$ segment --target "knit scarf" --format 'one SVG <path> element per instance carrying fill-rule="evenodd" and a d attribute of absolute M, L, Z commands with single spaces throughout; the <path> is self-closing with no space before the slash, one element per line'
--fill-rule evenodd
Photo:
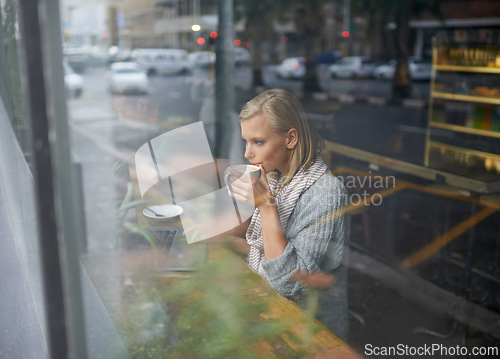
<path fill-rule="evenodd" d="M 306 171 L 302 168 L 298 171 L 287 185 L 283 186 L 282 182 L 278 176 L 273 177 L 269 183 L 270 190 L 275 196 L 276 204 L 282 228 L 285 229 L 289 218 L 301 194 L 307 189 L 327 171 L 327 167 L 319 155 L 318 157 Z M 250 246 L 250 250 L 248 258 L 248 263 L 253 270 L 258 271 L 260 262 L 264 260 L 263 239 L 260 210 L 257 207 L 254 212 L 249 226 L 246 233 L 246 238 L 247 242 Z"/>

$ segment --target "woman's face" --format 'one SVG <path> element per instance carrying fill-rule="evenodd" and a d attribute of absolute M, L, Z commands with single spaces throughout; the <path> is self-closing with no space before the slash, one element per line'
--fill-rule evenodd
<path fill-rule="evenodd" d="M 287 170 L 289 155 L 290 151 L 286 148 L 289 141 L 288 136 L 277 133 L 271 126 L 264 113 L 260 113 L 241 122 L 242 137 L 246 142 L 245 158 L 249 160 L 252 165 L 262 165 L 266 173 L 272 172 L 276 169 L 283 173 Z"/>

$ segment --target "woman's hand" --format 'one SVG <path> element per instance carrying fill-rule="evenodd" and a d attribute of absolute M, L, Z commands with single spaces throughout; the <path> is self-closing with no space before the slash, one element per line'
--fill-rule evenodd
<path fill-rule="evenodd" d="M 251 177 L 250 175 L 239 172 L 230 168 L 229 170 L 232 175 L 238 179 L 230 183 L 231 191 L 228 192 L 230 196 L 240 201 L 259 208 L 263 205 L 274 205 L 275 203 L 268 184 L 265 171 L 261 164 L 259 166 L 260 170 L 260 174 L 258 178 Z"/>

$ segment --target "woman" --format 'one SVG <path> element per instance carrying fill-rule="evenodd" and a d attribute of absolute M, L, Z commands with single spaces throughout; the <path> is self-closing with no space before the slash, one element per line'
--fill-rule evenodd
<path fill-rule="evenodd" d="M 249 265 L 268 280 L 271 285 L 282 294 L 302 304 L 308 289 L 294 278 L 305 273 L 325 272 L 335 275 L 335 283 L 321 290 L 318 318 L 338 336 L 345 338 L 347 334 L 346 270 L 343 260 L 346 256 L 350 225 L 348 215 L 342 215 L 342 209 L 346 204 L 345 190 L 341 182 L 330 174 L 320 155 L 323 141 L 313 127 L 308 124 L 303 108 L 295 96 L 284 90 L 272 89 L 258 95 L 244 106 L 239 116 L 243 138 L 246 142 L 245 156 L 251 163 L 260 167 L 260 178 L 242 176 L 232 184 L 232 196 L 236 199 L 255 206 L 255 210 L 246 230 L 245 238 L 250 246 Z"/>

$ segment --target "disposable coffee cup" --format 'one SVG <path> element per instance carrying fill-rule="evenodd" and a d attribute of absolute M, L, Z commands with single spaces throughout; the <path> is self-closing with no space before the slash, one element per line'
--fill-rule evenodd
<path fill-rule="evenodd" d="M 252 165 L 235 165 L 227 168 L 225 172 L 224 181 L 225 185 L 227 186 L 229 191 L 232 192 L 230 188 L 232 182 L 233 182 L 239 178 L 237 177 L 230 172 L 229 173 L 229 169 L 231 169 L 238 172 L 242 175 L 248 175 L 254 178 L 258 178 L 260 175 L 260 169 L 258 166 Z"/>

